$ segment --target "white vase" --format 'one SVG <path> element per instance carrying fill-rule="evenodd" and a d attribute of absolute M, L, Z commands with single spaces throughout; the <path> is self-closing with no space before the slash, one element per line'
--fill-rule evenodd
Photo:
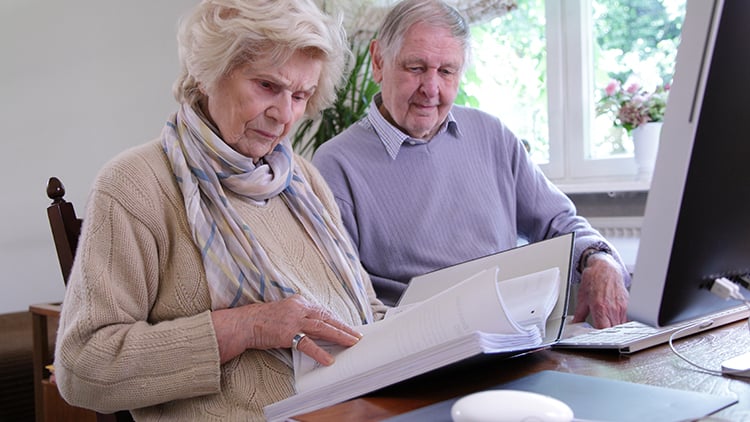
<path fill-rule="evenodd" d="M 638 169 L 637 178 L 643 180 L 650 180 L 652 175 L 657 155 L 662 122 L 650 122 L 639 126 L 632 130 L 632 137 L 634 145 L 634 157 Z"/>

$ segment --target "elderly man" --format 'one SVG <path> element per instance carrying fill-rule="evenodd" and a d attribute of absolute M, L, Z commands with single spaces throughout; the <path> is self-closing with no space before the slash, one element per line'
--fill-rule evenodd
<path fill-rule="evenodd" d="M 574 283 L 579 283 L 574 321 L 590 320 L 596 327 L 605 327 L 625 322 L 630 277 L 617 252 L 585 219 L 577 215 L 573 203 L 549 181 L 527 155 L 520 140 L 497 118 L 481 111 L 454 105 L 461 76 L 470 55 L 470 33 L 467 23 L 458 11 L 440 0 L 405 0 L 396 5 L 388 14 L 370 47 L 373 75 L 382 90 L 375 97 L 367 116 L 319 148 L 313 159 L 334 193 L 349 233 L 358 247 L 363 265 L 370 274 L 379 298 L 387 304 L 394 304 L 412 277 L 440 268 L 514 247 L 520 237 L 532 242 L 571 232 L 576 232 Z"/>

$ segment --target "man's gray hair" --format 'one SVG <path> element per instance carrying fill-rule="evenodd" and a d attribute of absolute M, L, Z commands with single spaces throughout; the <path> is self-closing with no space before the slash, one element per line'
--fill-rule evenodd
<path fill-rule="evenodd" d="M 387 61 L 393 61 L 401 48 L 406 33 L 414 24 L 423 23 L 432 26 L 448 29 L 453 36 L 458 40 L 464 51 L 464 59 L 462 71 L 471 63 L 471 33 L 467 20 L 458 10 L 441 0 L 404 0 L 395 5 L 388 13 L 378 31 L 376 37 L 379 43 L 381 53 Z"/>

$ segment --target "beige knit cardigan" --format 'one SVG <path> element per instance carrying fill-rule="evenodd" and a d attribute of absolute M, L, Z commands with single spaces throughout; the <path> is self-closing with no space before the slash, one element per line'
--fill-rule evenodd
<path fill-rule="evenodd" d="M 185 421 L 240 421 L 263 420 L 262 407 L 294 393 L 292 369 L 266 352 L 252 349 L 223 365 L 219 365 L 219 351 L 210 316 L 210 298 L 199 251 L 193 243 L 181 194 L 158 139 L 120 154 L 101 170 L 94 183 L 87 205 L 78 251 L 63 303 L 55 354 L 56 379 L 62 396 L 72 404 L 105 412 L 129 408 L 136 420 Z M 293 283 L 300 294 L 328 309 L 353 326 L 358 320 L 356 308 L 308 236 L 281 199 L 275 198 L 260 206 L 231 196 L 230 201 L 253 231 L 275 265 L 286 267 L 298 282 Z M 328 211 L 340 222 L 339 213 L 331 194 L 318 172 L 305 160 L 297 156 L 297 163 Z M 381 318 L 385 308 L 375 296 L 366 273 L 362 270 L 376 318 Z"/>

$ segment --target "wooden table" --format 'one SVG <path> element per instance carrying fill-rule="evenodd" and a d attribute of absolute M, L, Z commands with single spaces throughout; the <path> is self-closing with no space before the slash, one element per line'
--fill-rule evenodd
<path fill-rule="evenodd" d="M 544 350 L 523 356 L 462 368 L 444 370 L 418 377 L 356 399 L 296 417 L 295 420 L 307 422 L 341 420 L 378 421 L 434 403 L 478 391 L 544 370 L 552 370 L 720 395 L 736 395 L 740 402 L 712 415 L 718 420 L 735 421 L 750 421 L 750 378 L 735 378 L 705 373 L 682 360 L 671 351 L 667 344 L 629 355 L 605 352 L 558 350 Z M 702 366 L 718 370 L 723 360 L 750 351 L 750 337 L 747 320 L 676 341 L 674 346 L 692 361 Z"/>

